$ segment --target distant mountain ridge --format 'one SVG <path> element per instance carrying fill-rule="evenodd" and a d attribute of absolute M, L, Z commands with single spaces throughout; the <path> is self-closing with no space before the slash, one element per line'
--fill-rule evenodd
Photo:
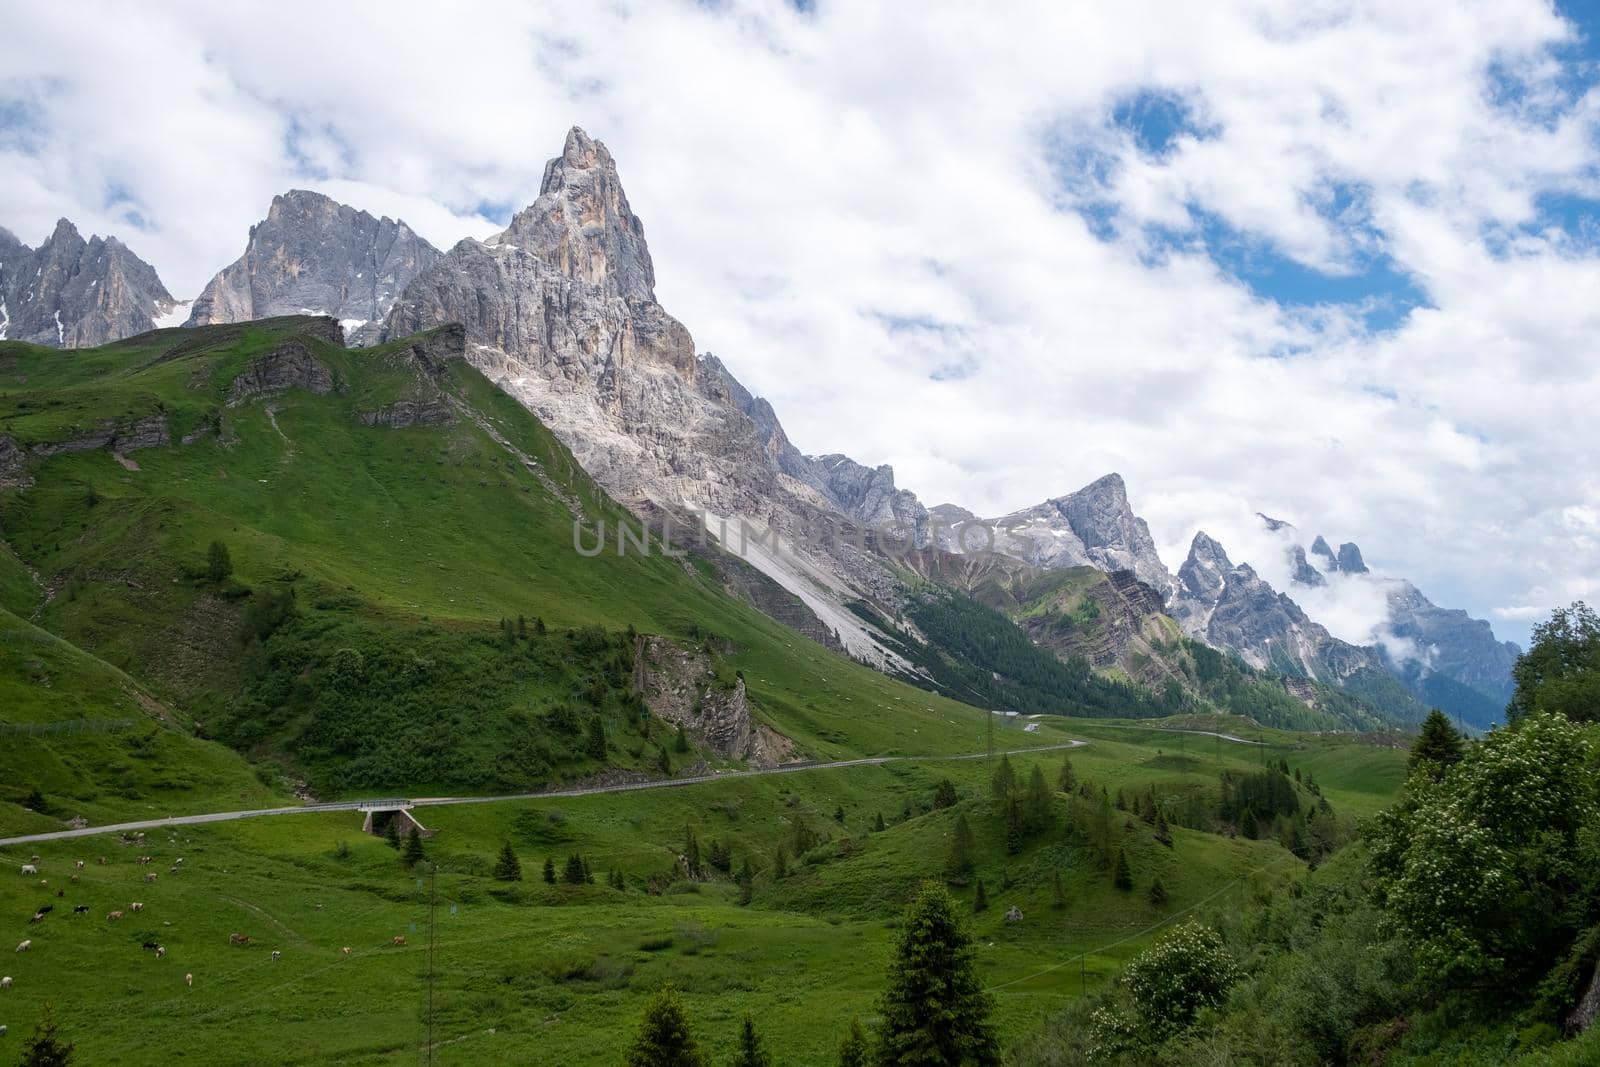
<path fill-rule="evenodd" d="M 29 247 L 0 227 L 0 340 L 18 340 L 58 348 L 92 347 L 150 330 L 180 305 L 164 287 L 155 269 L 114 237 L 93 236 L 86 241 L 70 221 L 63 218 L 37 250 Z"/>

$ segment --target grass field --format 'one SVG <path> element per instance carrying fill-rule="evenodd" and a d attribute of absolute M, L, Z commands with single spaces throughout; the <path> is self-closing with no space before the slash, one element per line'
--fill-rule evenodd
<path fill-rule="evenodd" d="M 721 1057 L 730 1051 L 740 1017 L 749 1010 L 788 1063 L 822 1063 L 855 1014 L 870 1020 L 900 908 L 922 878 L 938 875 L 956 812 L 966 811 L 979 837 L 978 874 L 988 887 L 992 907 L 974 918 L 981 974 L 997 996 L 997 1023 L 1008 1038 L 1030 1031 L 1084 989 L 1094 990 L 1153 936 L 1151 928 L 1187 910 L 1236 909 L 1303 873 L 1305 867 L 1277 845 L 1175 829 L 1172 850 L 1155 843 L 1142 823 L 1117 829 L 1135 872 L 1135 890 L 1118 891 L 1096 858 L 1053 834 L 1016 856 L 1006 856 L 985 794 L 988 768 L 982 760 L 911 763 L 792 774 L 633 794 L 417 809 L 436 837 L 427 846 L 438 873 L 435 1036 L 439 1063 L 513 1062 L 543 1056 L 564 1063 L 615 1063 L 647 996 L 667 981 L 683 990 L 704 1039 Z M 41 1000 L 52 1000 L 88 1062 L 383 1062 L 415 1059 L 424 1040 L 428 894 L 382 840 L 362 836 L 354 813 L 286 817 L 152 833 L 142 847 L 99 838 L 3 851 L 0 909 L 18 938 L 33 936 L 34 948 L 7 964 L 17 983 L 1 1002 L 13 1034 L 26 1030 Z M 1140 734 L 1094 740 L 1070 755 L 1078 776 L 1109 789 L 1213 787 L 1220 768 L 1248 769 L 1255 755 L 1236 745 L 1176 755 L 1171 739 Z M 752 904 L 741 908 L 733 881 L 676 882 L 658 896 L 644 891 L 647 880 L 672 866 L 690 824 L 704 843 L 720 838 L 759 869 Z M 1398 752 L 1309 739 L 1285 755 L 1318 762 L 1327 794 L 1361 796 L 1403 760 Z M 775 880 L 770 857 L 799 821 L 833 836 Z M 538 867 L 576 851 L 588 857 L 601 885 L 545 887 Z M 510 840 L 522 860 L 525 881 L 511 886 L 489 877 L 500 842 Z M 922 811 L 941 776 L 955 781 L 961 800 L 954 810 Z M 40 889 L 14 872 L 35 851 L 52 886 Z M 1051 907 L 1050 872 L 1062 871 L 1068 907 Z M 1148 882 L 1159 875 L 1171 896 L 1161 908 L 1145 899 Z M 1052 722 L 1048 737 L 1094 733 L 1095 725 Z M 104 914 L 135 899 L 147 910 L 109 923 Z M 38 926 L 25 921 L 34 908 L 53 899 L 59 907 Z M 79 857 L 89 862 L 76 885 L 64 882 Z M 139 948 L 147 939 L 167 946 L 165 960 Z M 612 870 L 625 874 L 625 892 L 604 885 Z M 1036 757 L 1053 781 L 1061 757 Z M 247 949 L 227 945 L 233 931 L 255 939 Z M 1002 913 L 1014 904 L 1026 918 L 1009 926 Z M 889 823 L 882 833 L 868 829 L 879 812 Z M 908 801 L 919 813 L 898 821 Z"/>

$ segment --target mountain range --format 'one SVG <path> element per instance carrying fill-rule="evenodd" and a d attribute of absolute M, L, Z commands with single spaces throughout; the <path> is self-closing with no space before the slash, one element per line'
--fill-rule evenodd
<path fill-rule="evenodd" d="M 343 342 L 370 346 L 459 323 L 462 358 L 540 419 L 603 490 L 642 520 L 707 532 L 725 551 L 714 559 L 726 587 L 787 625 L 883 671 L 962 699 L 1018 703 L 1060 696 L 1138 703 L 1169 712 L 1216 703 L 1204 649 L 1218 650 L 1257 684 L 1299 702 L 1318 723 L 1345 728 L 1419 721 L 1430 703 L 1483 727 L 1502 713 L 1517 648 L 1494 638 L 1488 623 L 1435 605 L 1409 582 L 1371 573 L 1355 544 L 1301 546 L 1292 523 L 1262 517 L 1288 553 L 1293 598 L 1201 531 L 1177 573 L 1169 571 L 1115 472 L 1073 492 L 988 520 L 953 503 L 926 507 L 883 466 L 869 467 L 841 454 L 806 454 L 790 440 L 771 405 L 745 388 L 718 357 L 697 350 L 689 330 L 660 305 L 643 224 L 630 208 L 614 161 L 603 143 L 574 128 L 544 171 L 537 197 L 489 240 L 464 239 L 441 253 L 407 226 L 299 189 L 275 197 L 238 260 L 219 271 L 190 306 L 174 300 L 152 269 L 114 238 L 83 240 L 65 219 L 37 251 L 0 229 L 0 337 L 62 348 L 89 347 L 178 324 L 195 327 L 302 314 L 338 319 Z M 1389 613 L 1381 629 L 1352 642 L 1335 636 L 1296 602 L 1355 589 L 1381 592 Z M 1122 689 L 1091 694 L 1048 665 L 1087 665 Z M 977 664 L 980 631 L 1012 649 L 1004 662 Z M 0 467 L 21 468 L 20 450 L 0 435 Z M 1030 684 L 993 688 L 1006 672 Z"/>

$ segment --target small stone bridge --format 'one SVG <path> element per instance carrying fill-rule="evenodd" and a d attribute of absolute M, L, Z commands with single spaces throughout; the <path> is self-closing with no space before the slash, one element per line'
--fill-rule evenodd
<path fill-rule="evenodd" d="M 353 808 L 365 814 L 362 829 L 364 833 L 380 836 L 386 833 L 389 823 L 399 819 L 399 833 L 406 837 L 414 827 L 421 837 L 432 837 L 434 832 L 422 825 L 411 813 L 414 803 L 404 797 L 394 799 L 366 800 L 353 803 Z"/>

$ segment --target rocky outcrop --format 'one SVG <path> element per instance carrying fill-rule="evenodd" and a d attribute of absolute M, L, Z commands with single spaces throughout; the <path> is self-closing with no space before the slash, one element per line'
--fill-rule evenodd
<path fill-rule="evenodd" d="M 457 421 L 457 410 L 451 399 L 438 384 L 450 361 L 465 359 L 465 330 L 460 324 L 449 324 L 402 340 L 393 357 L 409 366 L 414 374 L 413 383 L 398 400 L 381 408 L 359 412 L 358 419 L 368 426 L 381 426 L 393 429 L 422 426 L 450 425 Z"/>
<path fill-rule="evenodd" d="M 656 716 L 683 728 L 721 756 L 763 767 L 775 766 L 794 755 L 794 743 L 753 718 L 743 677 L 737 677 L 730 683 L 719 680 L 711 657 L 703 651 L 682 647 L 664 638 L 640 635 L 635 648 L 634 689 Z"/>
<path fill-rule="evenodd" d="M 265 219 L 253 226 L 243 256 L 217 274 L 194 302 L 186 326 L 197 326 L 299 314 L 327 315 L 341 322 L 352 345 L 371 343 L 382 333 L 381 323 L 409 282 L 438 258 L 441 253 L 401 221 L 375 217 L 315 192 L 293 189 L 274 198 Z"/>
<path fill-rule="evenodd" d="M 1177 674 L 1165 656 L 1156 654 L 1155 643 L 1177 636 L 1177 629 L 1166 613 L 1161 595 L 1131 571 L 1123 570 L 1103 576 L 1084 568 L 1082 573 L 1094 576 L 1089 582 L 1069 581 L 1065 594 L 1047 599 L 1040 609 L 1019 614 L 1016 621 L 1033 640 L 1065 662 L 1080 657 L 1099 670 L 1118 668 L 1130 677 L 1147 685 L 1159 685 Z"/>
<path fill-rule="evenodd" d="M 301 389 L 320 395 L 326 395 L 334 390 L 334 378 L 330 369 L 317 359 L 308 342 L 301 336 L 286 338 L 269 351 L 253 360 L 231 383 L 227 404 L 232 407 L 257 399 L 283 393 L 293 389 Z"/>
<path fill-rule="evenodd" d="M 62 441 L 33 445 L 30 451 L 34 456 L 45 457 L 60 454 L 105 449 L 120 453 L 167 445 L 172 441 L 165 414 L 155 414 L 124 424 L 108 422 L 97 428 Z"/>
<path fill-rule="evenodd" d="M 434 391 L 432 395 L 421 394 L 410 395 L 382 408 L 358 413 L 359 420 L 366 425 L 397 429 L 424 426 L 450 425 L 457 421 L 454 408 L 442 393 Z"/>
<path fill-rule="evenodd" d="M 25 488 L 32 485 L 32 479 L 27 470 L 27 453 L 9 436 L 0 434 L 0 488 Z"/>
<path fill-rule="evenodd" d="M 920 545 L 927 542 L 928 512 L 913 492 L 896 488 L 892 466 L 886 465 L 869 468 L 841 454 L 831 454 L 812 458 L 812 462 L 829 497 L 844 515 L 868 527 L 890 529 Z"/>
<path fill-rule="evenodd" d="M 0 229 L 0 340 L 18 340 L 58 348 L 92 347 L 149 331 L 178 305 L 153 269 L 114 237 L 92 236 L 87 242 L 69 220 L 62 218 L 39 249 L 28 248 L 7 230 Z"/>
<path fill-rule="evenodd" d="M 1326 584 L 1326 580 L 1320 571 L 1310 564 L 1303 547 L 1296 545 L 1293 549 L 1291 555 L 1293 567 L 1292 582 L 1311 587 L 1318 587 Z"/>

